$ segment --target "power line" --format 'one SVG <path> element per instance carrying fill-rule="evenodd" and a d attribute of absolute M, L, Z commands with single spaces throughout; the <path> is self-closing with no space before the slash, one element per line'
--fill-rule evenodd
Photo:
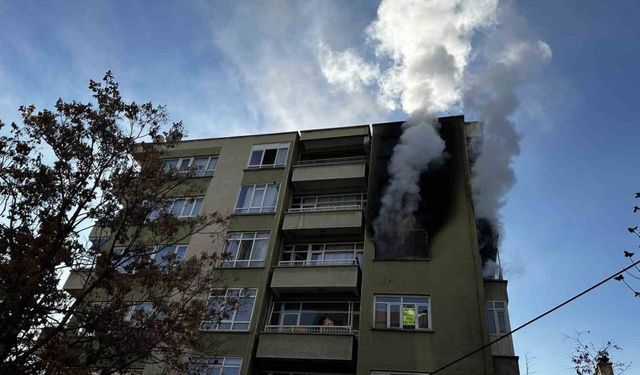
<path fill-rule="evenodd" d="M 568 304 L 600 286 L 610 280 L 640 263 L 640 259 L 630 265 L 615 273 L 594 285 L 556 306 L 539 315 L 496 339 L 454 360 L 430 373 L 432 375 L 437 373 L 479 352 L 495 343 L 508 337 L 514 333 L 553 312 Z"/>

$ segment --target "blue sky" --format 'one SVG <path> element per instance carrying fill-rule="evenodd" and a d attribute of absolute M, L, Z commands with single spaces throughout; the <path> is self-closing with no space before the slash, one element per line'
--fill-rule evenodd
<path fill-rule="evenodd" d="M 88 78 L 98 79 L 111 68 L 126 98 L 167 105 L 173 119 L 184 121 L 190 138 L 368 123 L 406 118 L 402 112 L 377 107 L 374 94 L 366 90 L 348 93 L 327 84 L 318 65 L 318 46 L 320 42 L 336 50 L 353 48 L 365 58 L 372 58 L 365 41 L 365 28 L 376 18 L 377 1 L 239 2 L 34 2 L 0 1 L 0 118 L 6 122 L 18 119 L 17 105 L 28 104 L 51 107 L 57 98 L 86 100 Z M 522 136 L 521 152 L 513 164 L 517 180 L 501 213 L 504 226 L 502 258 L 510 285 L 511 326 L 516 326 L 625 265 L 622 250 L 638 248 L 638 242 L 625 229 L 639 221 L 632 213 L 634 191 L 640 190 L 640 177 L 637 172 L 640 138 L 636 123 L 640 77 L 637 67 L 640 56 L 640 5 L 636 0 L 600 1 L 538 1 L 515 2 L 518 13 L 528 21 L 531 32 L 551 46 L 554 58 L 520 94 L 521 106 L 514 119 Z M 514 342 L 524 366 L 524 354 L 529 351 L 537 374 L 570 374 L 571 343 L 563 336 L 590 329 L 595 343 L 612 339 L 625 349 L 615 357 L 627 363 L 640 356 L 638 321 L 640 301 L 619 283 L 612 282 L 515 335 Z M 638 373 L 639 360 L 628 373 Z"/>

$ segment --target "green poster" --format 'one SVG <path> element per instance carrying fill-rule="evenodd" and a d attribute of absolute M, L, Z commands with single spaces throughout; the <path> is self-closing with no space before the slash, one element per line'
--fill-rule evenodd
<path fill-rule="evenodd" d="M 415 316 L 415 309 L 412 307 L 404 307 L 403 310 L 403 325 L 408 326 L 415 326 L 416 317 Z"/>

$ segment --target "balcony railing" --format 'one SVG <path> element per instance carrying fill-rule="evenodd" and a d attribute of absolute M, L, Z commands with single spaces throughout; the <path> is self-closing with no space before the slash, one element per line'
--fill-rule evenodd
<path fill-rule="evenodd" d="M 293 201 L 288 211 L 292 213 L 305 212 L 321 212 L 330 211 L 353 210 L 361 210 L 366 208 L 366 204 L 367 194 L 350 194 L 348 195 L 315 196 L 294 197 Z"/>
<path fill-rule="evenodd" d="M 312 334 L 322 334 L 335 335 L 352 334 L 354 330 L 350 327 L 346 326 L 292 326 L 270 325 L 266 325 L 264 331 L 270 333 L 289 333 Z"/>
<path fill-rule="evenodd" d="M 305 267 L 328 266 L 343 266 L 358 265 L 358 259 L 336 259 L 334 260 L 306 260 L 284 261 L 279 261 L 278 266 L 283 267 Z"/>
<path fill-rule="evenodd" d="M 295 166 L 302 166 L 325 165 L 346 164 L 355 163 L 366 162 L 367 160 L 366 156 L 354 156 L 352 157 L 328 158 L 308 160 L 300 160 L 295 163 Z"/>

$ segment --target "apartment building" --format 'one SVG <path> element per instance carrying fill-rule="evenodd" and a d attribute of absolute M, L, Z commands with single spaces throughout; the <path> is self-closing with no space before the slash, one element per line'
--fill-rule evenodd
<path fill-rule="evenodd" d="M 448 156 L 442 167 L 423 176 L 421 190 L 423 201 L 416 215 L 416 226 L 402 253 L 390 257 L 374 244 L 372 223 L 380 207 L 380 199 L 389 177 L 387 165 L 401 134 L 401 122 L 257 135 L 184 141 L 170 151 L 164 164 L 168 167 L 198 166 L 198 176 L 193 178 L 193 195 L 175 203 L 179 217 L 214 211 L 233 211 L 223 247 L 234 256 L 222 265 L 226 286 L 211 292 L 218 297 L 242 299 L 242 307 L 223 322 L 202 322 L 199 329 L 218 345 L 210 357 L 192 358 L 193 368 L 213 374 L 235 375 L 258 374 L 356 374 L 360 375 L 427 374 L 509 331 L 507 283 L 500 275 L 483 278 L 470 185 L 469 139 L 478 135 L 479 124 L 465 122 L 463 115 L 439 119 Z M 510 337 L 444 370 L 440 374 L 518 374 L 518 362 Z M 207 235 L 196 234 L 172 250 L 181 258 L 197 256 L 211 246 Z M 143 374 L 154 374 L 158 368 L 145 368 Z M 71 278 L 64 287 L 69 290 L 75 288 Z"/>

